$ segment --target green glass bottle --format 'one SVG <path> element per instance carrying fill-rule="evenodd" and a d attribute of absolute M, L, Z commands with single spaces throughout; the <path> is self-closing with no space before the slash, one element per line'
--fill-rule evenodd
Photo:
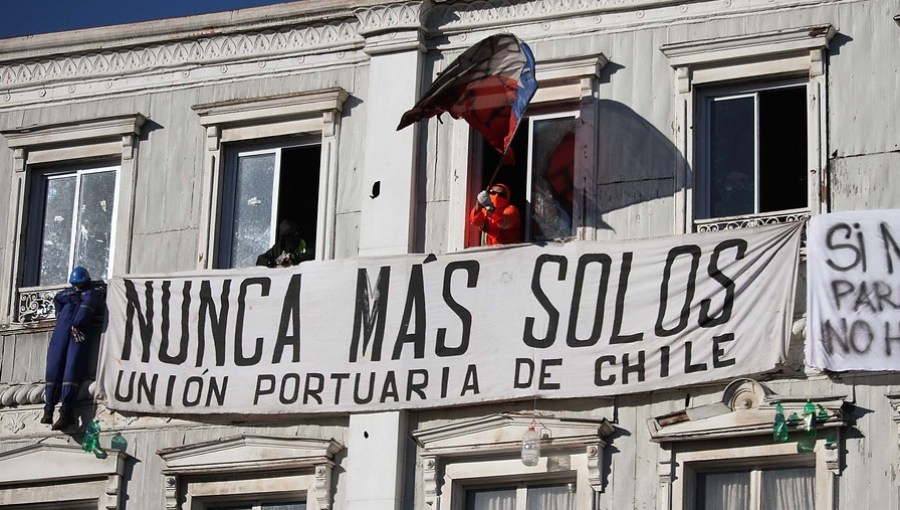
<path fill-rule="evenodd" d="M 98 420 L 94 420 L 90 423 L 89 423 L 86 429 L 84 438 L 82 442 L 82 449 L 86 452 L 92 453 L 99 447 L 99 439 L 100 425 Z"/>
<path fill-rule="evenodd" d="M 783 410 L 782 404 L 778 403 L 776 406 L 776 412 L 773 427 L 773 440 L 777 443 L 783 443 L 788 441 L 788 429 Z"/>
<path fill-rule="evenodd" d="M 123 451 L 123 452 L 127 450 L 127 441 L 118 431 L 111 440 L 110 447 L 115 450 Z"/>
<path fill-rule="evenodd" d="M 811 402 L 807 402 L 803 409 L 803 419 L 805 435 L 810 438 L 814 439 L 816 436 L 816 408 Z"/>
<path fill-rule="evenodd" d="M 802 452 L 810 452 L 814 451 L 817 435 L 817 431 L 815 427 L 816 423 L 816 408 L 811 402 L 807 402 L 803 409 L 803 422 L 804 436 L 798 442 L 798 450 Z"/>

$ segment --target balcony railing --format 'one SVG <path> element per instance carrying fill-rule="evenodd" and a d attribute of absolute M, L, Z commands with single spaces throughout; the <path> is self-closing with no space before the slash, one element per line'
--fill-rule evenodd
<path fill-rule="evenodd" d="M 810 213 L 808 209 L 793 209 L 795 210 L 779 211 L 770 213 L 766 213 L 706 219 L 694 220 L 695 231 L 699 233 L 720 231 L 783 223 L 806 220 L 810 218 Z M 801 248 L 805 250 L 806 244 L 806 228 L 804 226 L 801 239 Z"/>
<path fill-rule="evenodd" d="M 55 285 L 50 286 L 23 288 L 18 290 L 18 301 L 16 322 L 26 324 L 38 323 L 38 322 L 51 320 L 55 318 L 55 311 L 53 301 L 55 294 L 67 285 Z"/>

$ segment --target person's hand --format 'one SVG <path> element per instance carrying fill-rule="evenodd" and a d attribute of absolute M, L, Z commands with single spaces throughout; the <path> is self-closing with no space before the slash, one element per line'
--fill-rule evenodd
<path fill-rule="evenodd" d="M 85 336 L 77 327 L 73 326 L 71 328 L 71 332 L 73 336 L 74 336 L 77 343 L 80 343 L 84 341 L 85 337 Z"/>
<path fill-rule="evenodd" d="M 484 191 L 479 192 L 476 198 L 478 205 L 487 210 L 488 211 L 493 211 L 494 207 L 489 195 L 488 192 L 483 190 Z"/>

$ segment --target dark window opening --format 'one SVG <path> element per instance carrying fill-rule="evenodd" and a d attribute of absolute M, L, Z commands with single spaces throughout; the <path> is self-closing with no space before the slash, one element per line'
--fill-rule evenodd
<path fill-rule="evenodd" d="M 476 134 L 481 146 L 480 173 L 476 170 L 470 195 L 469 209 L 474 205 L 474 195 L 492 184 L 502 183 L 509 187 L 512 195 L 510 203 L 518 208 L 521 216 L 521 238 L 526 241 L 545 241 L 574 235 L 573 206 L 575 135 L 575 116 L 560 117 L 527 119 L 520 124 L 507 155 L 501 163 L 501 154 Z M 466 247 L 481 246 L 480 231 L 470 226 L 467 230 Z"/>
<path fill-rule="evenodd" d="M 707 211 L 700 210 L 697 216 L 714 218 L 780 211 L 808 207 L 808 199 L 806 87 L 800 86 L 759 91 L 727 97 L 721 96 L 708 99 L 707 177 L 705 197 L 708 201 Z"/>
<path fill-rule="evenodd" d="M 223 184 L 223 197 L 221 211 L 219 253 L 217 267 L 224 268 L 250 267 L 255 264 L 258 256 L 270 248 L 275 242 L 279 223 L 283 220 L 293 221 L 298 227 L 309 257 L 314 257 L 318 220 L 321 148 L 318 144 L 290 147 L 236 147 L 229 150 Z"/>

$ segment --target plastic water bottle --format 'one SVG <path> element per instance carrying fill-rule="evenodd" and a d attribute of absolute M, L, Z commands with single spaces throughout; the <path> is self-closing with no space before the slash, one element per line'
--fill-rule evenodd
<path fill-rule="evenodd" d="M 524 434 L 522 440 L 521 458 L 522 462 L 525 466 L 532 467 L 536 466 L 539 462 L 541 454 L 540 449 L 540 434 L 535 429 L 532 424 Z"/>
<path fill-rule="evenodd" d="M 788 437 L 789 435 L 786 422 L 784 417 L 782 404 L 778 403 L 776 406 L 776 412 L 773 427 L 773 440 L 777 443 L 783 443 L 788 441 Z"/>

